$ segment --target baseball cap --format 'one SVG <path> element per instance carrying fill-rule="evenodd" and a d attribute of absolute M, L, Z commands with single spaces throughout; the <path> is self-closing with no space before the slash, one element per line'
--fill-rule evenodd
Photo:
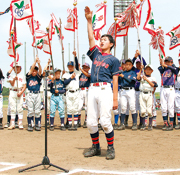
<path fill-rule="evenodd" d="M 130 62 L 133 64 L 132 60 L 130 58 L 126 60 L 125 63 Z"/>
<path fill-rule="evenodd" d="M 136 64 L 137 62 L 141 62 L 141 61 L 138 57 L 138 59 L 136 59 Z"/>
<path fill-rule="evenodd" d="M 85 66 L 86 66 L 90 68 L 90 65 L 88 63 L 84 63 L 82 66 L 82 67 Z"/>
<path fill-rule="evenodd" d="M 13 63 L 13 67 L 15 67 L 16 64 L 16 67 L 21 67 L 20 63 L 18 62 L 15 63 L 17 64 Z"/>
<path fill-rule="evenodd" d="M 40 69 L 36 66 L 33 68 L 38 71 Z M 30 66 L 30 70 L 31 68 L 33 66 Z"/>
<path fill-rule="evenodd" d="M 125 64 L 125 59 L 122 59 L 121 62 L 121 64 Z"/>
<path fill-rule="evenodd" d="M 67 65 L 68 66 L 74 66 L 74 62 L 73 61 L 69 61 Z"/>
<path fill-rule="evenodd" d="M 153 70 L 153 69 L 152 65 L 149 64 L 145 66 L 145 70 L 148 66 L 149 67 Z"/>
<path fill-rule="evenodd" d="M 57 68 L 55 68 L 54 71 L 55 73 L 59 71 L 61 72 L 61 70 Z"/>
<path fill-rule="evenodd" d="M 165 58 L 165 61 L 173 61 L 172 57 L 168 56 Z"/>

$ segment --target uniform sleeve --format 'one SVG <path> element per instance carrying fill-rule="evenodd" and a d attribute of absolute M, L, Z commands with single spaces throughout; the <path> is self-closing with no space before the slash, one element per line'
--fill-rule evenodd
<path fill-rule="evenodd" d="M 41 81 L 43 77 L 42 75 L 37 74 L 38 81 L 41 82 Z"/>
<path fill-rule="evenodd" d="M 32 75 L 28 75 L 28 72 L 26 75 L 26 80 L 30 78 L 31 78 Z"/>
<path fill-rule="evenodd" d="M 129 82 L 136 81 L 137 79 L 137 75 L 133 70 L 133 73 L 129 76 L 130 75 L 125 75 L 123 78 L 127 80 Z"/>
<path fill-rule="evenodd" d="M 119 60 L 116 58 L 113 60 L 113 63 L 111 67 L 111 71 L 112 75 L 115 75 L 119 74 L 119 70 L 120 64 Z"/>
<path fill-rule="evenodd" d="M 100 48 L 99 50 L 98 46 L 94 46 L 94 47 L 90 49 L 87 53 L 87 54 L 92 61 L 93 61 L 100 52 Z"/>
<path fill-rule="evenodd" d="M 80 77 L 82 74 L 82 72 L 78 70 L 75 69 L 74 71 L 76 75 Z"/>
<path fill-rule="evenodd" d="M 152 82 L 154 85 L 154 87 L 158 87 L 158 85 L 155 77 L 152 78 Z"/>
<path fill-rule="evenodd" d="M 22 83 L 23 85 L 26 84 L 26 80 L 24 75 L 23 78 L 23 82 Z"/>
<path fill-rule="evenodd" d="M 171 66 L 166 67 L 169 68 L 176 76 L 178 74 L 179 70 L 180 69 L 176 69 L 178 68 Z"/>
<path fill-rule="evenodd" d="M 158 69 L 161 75 L 162 74 L 164 73 L 164 67 L 163 69 L 161 65 L 159 68 L 158 66 Z"/>

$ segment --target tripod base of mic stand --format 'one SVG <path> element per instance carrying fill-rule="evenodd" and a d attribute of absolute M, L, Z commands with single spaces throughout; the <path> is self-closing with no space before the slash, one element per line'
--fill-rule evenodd
<path fill-rule="evenodd" d="M 51 167 L 51 166 L 61 170 L 67 173 L 70 171 L 65 169 L 64 169 L 51 163 L 50 162 L 49 158 L 46 156 L 45 155 L 42 161 L 42 163 L 29 167 L 24 169 L 20 169 L 19 172 L 20 173 L 27 170 L 32 169 L 39 166 L 43 165 L 46 170 L 47 169 L 50 167 Z M 45 165 L 49 165 L 49 167 L 47 168 L 45 166 Z"/>

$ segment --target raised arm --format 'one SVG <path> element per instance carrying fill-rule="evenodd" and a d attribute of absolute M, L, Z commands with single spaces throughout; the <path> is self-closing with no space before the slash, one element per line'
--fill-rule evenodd
<path fill-rule="evenodd" d="M 91 75 L 83 70 L 80 66 L 79 67 L 81 71 L 85 76 L 89 78 Z"/>
<path fill-rule="evenodd" d="M 90 48 L 93 48 L 95 46 L 95 42 L 93 33 L 92 22 L 92 17 L 93 13 L 87 5 L 85 8 L 85 16 L 87 20 L 87 28 L 88 32 L 89 44 Z"/>
<path fill-rule="evenodd" d="M 50 58 L 49 60 L 48 58 L 48 62 L 45 67 L 43 71 L 43 74 L 47 69 L 47 68 L 51 62 Z"/>
<path fill-rule="evenodd" d="M 38 72 L 41 77 L 42 72 L 42 68 L 40 62 L 40 60 L 37 61 L 39 68 L 39 72 Z"/>
<path fill-rule="evenodd" d="M 34 69 L 37 62 L 38 62 L 39 58 L 36 58 L 36 59 L 32 66 L 31 67 L 30 71 L 29 71 L 28 75 L 31 75 Z"/>

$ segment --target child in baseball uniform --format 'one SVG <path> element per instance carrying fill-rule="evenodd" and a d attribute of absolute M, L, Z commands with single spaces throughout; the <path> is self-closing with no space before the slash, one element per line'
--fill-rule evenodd
<path fill-rule="evenodd" d="M 118 107 L 118 75 L 120 65 L 119 60 L 110 54 L 115 42 L 111 35 L 102 35 L 100 41 L 100 49 L 95 43 L 92 26 L 92 11 L 90 11 L 89 7 L 85 7 L 85 16 L 87 20 L 88 27 L 88 31 L 89 43 L 90 49 L 87 54 L 92 61 L 91 76 L 91 83 L 89 89 L 88 95 L 87 116 L 87 125 L 92 141 L 92 147 L 83 155 L 86 157 L 90 157 L 102 154 L 101 152 L 99 140 L 98 121 L 99 116 L 100 118 L 100 123 L 104 131 L 106 137 L 107 143 L 107 147 L 106 160 L 115 159 L 114 138 L 114 132 L 113 127 L 111 121 L 111 114 L 112 110 L 116 110 Z M 112 92 L 111 83 L 113 80 L 113 90 Z"/>
<path fill-rule="evenodd" d="M 61 122 L 61 128 L 59 128 L 63 131 L 67 130 L 66 129 L 64 125 L 64 117 L 65 119 L 64 107 L 63 94 L 65 93 L 65 89 L 64 82 L 60 79 L 61 71 L 61 70 L 56 68 L 55 70 L 54 68 L 55 75 L 52 79 L 50 85 L 50 92 L 52 93 L 51 97 L 50 108 L 50 130 L 53 131 L 54 129 L 54 121 L 55 113 L 58 106 L 58 109 L 59 115 Z"/>
<path fill-rule="evenodd" d="M 127 59 L 125 62 L 126 66 L 126 71 L 125 71 L 119 75 L 119 76 L 121 83 L 121 126 L 120 124 L 121 130 L 125 129 L 125 127 L 124 123 L 127 109 L 129 103 L 129 107 L 132 115 L 133 121 L 132 131 L 133 130 L 137 130 L 137 115 L 136 111 L 135 96 L 135 91 L 134 86 L 135 88 L 136 79 L 137 75 L 135 71 L 132 70 L 133 66 L 133 63 L 131 59 Z"/>
<path fill-rule="evenodd" d="M 36 58 L 35 62 L 33 64 L 30 69 L 29 73 L 26 74 L 27 88 L 29 93 L 27 95 L 28 116 L 28 131 L 33 131 L 32 121 L 35 116 L 35 130 L 37 131 L 41 131 L 41 119 L 40 121 L 41 113 L 41 102 L 40 87 L 42 78 L 41 73 L 42 73 L 42 69 L 41 67 L 39 58 Z M 38 67 L 37 68 L 36 63 L 38 63 Z"/>
<path fill-rule="evenodd" d="M 83 108 L 85 111 L 85 120 L 83 126 L 83 128 L 87 128 L 87 109 L 88 91 L 90 84 L 90 77 L 91 75 L 89 74 L 90 66 L 88 63 L 84 63 L 82 66 L 82 67 L 83 68 L 79 67 L 82 73 L 80 77 L 79 83 L 80 91 L 81 100 L 83 104 Z M 78 125 L 81 126 L 81 110 L 80 113 L 78 120 Z"/>
<path fill-rule="evenodd" d="M 172 66 L 173 62 L 172 63 L 172 58 L 168 56 L 168 57 L 165 58 L 165 61 L 160 58 L 159 57 L 161 67 L 158 67 L 158 69 L 161 75 L 161 83 L 162 81 L 160 94 L 161 108 L 162 114 L 164 122 L 164 125 L 162 129 L 164 131 L 169 131 L 173 130 L 174 113 L 174 109 L 175 91 L 174 87 L 175 81 L 175 76 L 177 76 L 179 71 L 179 69 L 175 67 Z M 168 114 L 170 119 L 170 125 L 168 122 Z"/>
<path fill-rule="evenodd" d="M 26 83 L 25 78 L 21 73 L 21 67 L 19 63 L 17 61 L 16 64 L 14 62 L 13 67 L 15 73 L 10 75 L 10 76 L 7 82 L 11 83 L 10 84 L 10 92 L 9 97 L 11 112 L 11 124 L 8 128 L 8 130 L 9 130 L 15 129 L 15 117 L 17 113 L 19 120 L 19 129 L 23 129 L 23 123 L 22 125 L 23 115 L 23 107 L 22 109 L 23 101 L 23 94 L 26 88 Z M 17 77 L 16 75 L 17 72 Z"/>
<path fill-rule="evenodd" d="M 78 118 L 78 114 L 80 110 L 82 107 L 83 106 L 79 105 L 80 100 L 79 83 L 79 77 L 81 76 L 81 72 L 79 69 L 78 61 L 76 56 L 75 57 L 75 63 L 72 61 L 68 62 L 67 66 L 69 71 L 63 75 L 62 80 L 63 80 L 66 87 L 66 98 L 67 108 L 68 124 L 69 122 L 68 130 L 71 131 L 75 131 L 77 130 Z M 74 113 L 74 125 L 72 125 L 72 116 Z M 77 53 L 73 52 L 74 55 L 76 55 L 76 54 Z"/>
<path fill-rule="evenodd" d="M 145 127 L 145 122 L 146 112 L 149 118 L 149 123 L 148 130 L 150 131 L 152 130 L 153 114 L 153 102 L 154 104 L 153 96 L 154 88 L 158 87 L 157 83 L 155 78 L 151 76 L 153 69 L 151 65 L 146 65 L 144 70 L 144 74 L 145 75 L 141 76 L 142 70 L 142 66 L 140 71 L 137 75 L 137 80 L 140 81 L 140 85 L 139 90 L 140 88 L 140 94 L 139 98 L 140 104 L 141 114 L 142 120 L 141 118 L 142 126 L 141 124 L 140 129 L 141 131 L 145 130 L 146 126 Z"/>
<path fill-rule="evenodd" d="M 3 87 L 4 80 L 5 76 L 4 78 L 3 73 L 1 69 L 0 70 L 0 129 L 4 129 L 3 124 L 3 97 L 2 95 Z"/>

